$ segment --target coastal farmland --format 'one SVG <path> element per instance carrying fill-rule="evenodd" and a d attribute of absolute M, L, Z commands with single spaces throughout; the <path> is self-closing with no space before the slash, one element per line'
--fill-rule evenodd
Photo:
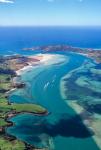
<path fill-rule="evenodd" d="M 13 88 L 13 82 L 12 78 L 16 75 L 15 70 L 13 70 L 10 68 L 10 64 L 8 58 L 7 59 L 2 57 L 0 60 L 0 150 L 25 150 L 28 145 L 16 139 L 16 138 L 6 134 L 5 131 L 7 126 L 11 126 L 12 124 L 13 123 L 8 121 L 9 118 L 14 116 L 18 114 L 19 113 L 31 113 L 39 115 L 48 113 L 46 112 L 48 111 L 44 108 L 38 105 L 34 104 L 18 104 L 12 103 L 14 104 L 9 103 L 8 99 L 9 95 L 8 96 L 9 91 Z M 35 149 L 33 148 L 32 148 L 33 150 Z"/>

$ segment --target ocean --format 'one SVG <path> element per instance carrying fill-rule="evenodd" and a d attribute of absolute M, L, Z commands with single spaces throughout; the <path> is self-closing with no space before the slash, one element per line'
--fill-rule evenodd
<path fill-rule="evenodd" d="M 33 52 L 28 52 L 22 51 L 23 48 L 36 46 L 45 45 L 49 45 L 64 44 L 71 45 L 75 47 L 92 48 L 97 48 L 97 49 L 101 48 L 101 27 L 0 27 L 0 54 L 3 55 L 7 55 L 19 53 L 21 54 L 28 55 L 33 54 Z"/>
<path fill-rule="evenodd" d="M 69 62 L 66 62 L 61 65 L 41 65 L 32 69 L 30 72 L 26 72 L 21 76 L 21 80 L 25 82 L 27 86 L 25 89 L 17 90 L 10 95 L 9 101 L 16 103 L 36 103 L 41 105 L 48 109 L 50 113 L 48 116 L 44 117 L 35 116 L 31 114 L 21 114 L 14 117 L 10 120 L 15 123 L 15 125 L 6 129 L 7 133 L 17 137 L 19 139 L 37 147 L 42 148 L 47 147 L 47 145 L 50 145 L 50 150 L 82 150 L 89 149 L 96 150 L 100 150 L 97 144 L 93 138 L 90 134 L 75 110 L 68 105 L 68 99 L 65 101 L 61 95 L 60 82 L 63 76 L 70 72 L 83 66 L 85 60 L 92 63 L 90 59 L 80 55 L 61 52 L 57 52 L 62 56 L 59 59 L 64 56 L 69 58 Z M 17 54 L 30 55 L 37 54 L 41 52 L 41 50 L 37 51 L 24 51 L 21 49 L 28 47 L 47 45 L 51 45 L 64 44 L 71 45 L 75 47 L 89 48 L 100 49 L 101 47 L 101 27 L 2 27 L 0 30 L 0 55 L 6 55 Z M 48 85 L 46 90 L 45 85 Z M 57 54 L 56 52 L 52 54 Z M 70 92 L 74 92 L 73 90 Z"/>

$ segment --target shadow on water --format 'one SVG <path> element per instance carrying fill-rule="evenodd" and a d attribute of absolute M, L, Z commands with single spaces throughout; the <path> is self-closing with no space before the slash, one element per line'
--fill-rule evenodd
<path fill-rule="evenodd" d="M 60 136 L 69 137 L 84 138 L 91 137 L 94 133 L 87 129 L 85 125 L 83 123 L 81 119 L 78 115 L 76 115 L 73 117 L 68 119 L 64 119 L 64 118 L 60 120 L 54 125 L 48 124 L 48 121 L 47 124 L 42 128 L 44 128 L 44 132 L 53 137 L 60 135 Z"/>
<path fill-rule="evenodd" d="M 79 148 L 76 150 L 81 150 L 80 146 L 82 146 L 82 150 L 84 150 L 87 148 L 89 148 L 93 150 L 99 150 L 99 149 L 92 137 L 94 134 L 94 132 L 87 128 L 80 117 L 73 109 L 68 106 L 66 102 L 62 99 L 61 98 L 60 94 L 59 87 L 58 85 L 61 77 L 66 72 L 61 73 L 60 79 L 58 74 L 64 70 L 68 70 L 68 68 L 63 67 L 63 69 L 61 70 L 55 68 L 55 74 L 57 73 L 59 79 L 54 83 L 55 88 L 50 87 L 47 91 L 47 92 L 44 93 L 42 89 L 43 88 L 42 83 L 47 77 L 48 74 L 48 80 L 50 79 L 52 75 L 49 76 L 49 72 L 48 70 L 44 72 L 41 76 L 36 79 L 36 83 L 33 89 L 34 92 L 35 90 L 34 97 L 36 94 L 36 99 L 40 101 L 37 103 L 43 106 L 52 112 L 50 115 L 41 117 L 36 116 L 29 114 L 25 114 L 19 115 L 13 118 L 11 118 L 11 121 L 14 122 L 15 126 L 11 127 L 10 126 L 7 130 L 8 133 L 13 135 L 20 139 L 29 143 L 33 145 L 36 145 L 40 147 L 40 143 L 43 143 L 44 139 L 45 138 L 41 138 L 42 135 L 48 136 L 54 138 L 52 139 L 56 139 L 60 136 L 63 140 L 65 137 L 67 142 L 66 142 L 64 146 L 64 150 L 68 148 L 68 144 L 67 143 L 71 136 L 72 138 L 73 136 L 73 147 L 71 142 L 70 144 L 69 142 L 69 149 L 71 150 L 75 150 L 76 146 Z M 60 148 L 55 148 L 55 150 L 61 150 L 64 143 L 62 140 L 58 140 L 58 144 L 62 142 L 63 142 Z M 73 66 L 69 65 L 70 69 Z M 73 65 L 74 65 L 73 61 L 71 64 Z M 74 55 L 74 59 L 76 59 L 75 57 Z M 89 141 L 88 139 L 90 139 L 90 143 Z"/>
<path fill-rule="evenodd" d="M 25 119 L 18 120 L 20 119 L 18 118 L 17 122 L 20 122 L 17 124 L 15 124 L 15 126 L 8 128 L 8 131 L 12 132 L 16 137 L 16 134 L 18 138 L 23 140 L 35 146 L 40 147 L 40 142 L 42 144 L 44 142 L 42 141 L 46 142 L 44 139 L 47 137 L 52 137 L 53 139 L 59 137 L 59 136 L 62 138 L 66 138 L 67 140 L 67 142 L 70 137 L 74 138 L 74 147 L 76 146 L 75 144 L 75 140 L 79 140 L 79 139 L 83 140 L 86 142 L 81 141 L 77 141 L 82 143 L 79 144 L 85 147 L 84 148 L 92 147 L 92 150 L 99 150 L 98 146 L 97 145 L 93 139 L 92 137 L 94 134 L 94 132 L 86 127 L 83 122 L 79 115 L 75 115 L 75 116 L 70 118 L 66 117 L 64 118 L 60 118 L 60 119 L 56 121 L 50 122 L 50 118 L 48 117 L 52 117 L 51 115 L 44 117 L 32 116 L 34 115 L 29 114 L 22 114 L 21 118 L 22 117 L 23 119 L 24 115 L 25 115 Z M 90 139 L 90 143 L 86 141 L 88 139 Z M 66 147 L 64 146 L 68 147 L 68 144 L 67 144 L 63 146 Z M 16 121 L 16 117 L 18 117 L 21 115 L 17 116 L 16 115 L 15 119 Z M 74 150 L 73 146 L 71 149 L 72 150 Z M 44 135 L 42 139 L 41 136 L 43 135 Z M 69 115 L 67 114 L 62 114 L 65 115 Z M 42 148 L 43 146 L 41 145 L 41 146 Z M 70 146 L 72 145 L 71 143 Z M 14 121 L 13 119 L 12 121 Z M 77 149 L 79 150 L 79 148 Z"/>
<path fill-rule="evenodd" d="M 51 123 L 49 122 L 49 118 L 47 117 L 41 117 L 41 118 L 39 117 L 36 119 L 37 116 L 34 116 L 31 121 L 29 118 L 29 120 L 29 122 L 28 119 L 28 118 L 25 118 L 27 119 L 22 121 L 24 122 L 20 122 L 20 124 L 14 126 L 15 129 L 17 129 L 19 133 L 24 133 L 29 134 L 33 133 L 37 136 L 36 137 L 40 135 L 38 134 L 47 134 L 52 137 L 62 136 L 63 137 L 68 137 L 83 138 L 87 138 L 92 136 L 95 134 L 90 130 L 88 130 L 88 129 L 83 123 L 81 119 L 78 115 L 73 116 L 75 117 L 64 119 L 64 118 L 59 120 L 55 123 Z M 27 121 L 26 123 L 25 125 L 25 122 L 26 121 Z M 30 115 L 29 117 L 31 117 Z M 23 125 L 23 129 L 22 127 Z"/>

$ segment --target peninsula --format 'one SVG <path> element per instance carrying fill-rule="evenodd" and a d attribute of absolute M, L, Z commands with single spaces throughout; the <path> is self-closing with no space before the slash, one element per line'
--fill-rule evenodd
<path fill-rule="evenodd" d="M 46 109 L 39 105 L 35 104 L 31 104 L 25 103 L 27 104 L 22 104 L 10 103 L 8 99 L 9 99 L 9 96 L 12 91 L 12 90 L 16 90 L 18 88 L 23 88 L 26 86 L 25 83 L 16 82 L 16 77 L 19 75 L 16 73 L 21 72 L 19 69 L 23 69 L 26 65 L 26 67 L 31 64 L 32 61 L 34 64 L 34 65 L 39 61 L 39 57 L 27 57 L 19 55 L 14 55 L 12 56 L 0 56 L 0 149 L 4 150 L 7 149 L 9 150 L 12 149 L 12 145 L 14 145 L 13 149 L 20 150 L 29 149 L 33 150 L 37 150 L 37 149 L 26 143 L 24 143 L 20 141 L 14 137 L 7 134 L 5 130 L 7 126 L 12 126 L 13 124 L 12 122 L 8 121 L 10 118 L 18 114 L 23 113 L 31 113 L 34 115 L 47 115 L 48 113 Z"/>
<path fill-rule="evenodd" d="M 33 104 L 26 104 L 28 103 L 22 104 L 11 103 L 7 100 L 9 99 L 9 94 L 13 91 L 11 90 L 15 90 L 19 88 L 24 88 L 26 87 L 26 83 L 20 82 L 22 81 L 17 80 L 17 77 L 21 77 L 21 74 L 24 72 L 29 71 L 34 67 L 32 66 L 37 66 L 41 64 L 44 65 L 48 63 L 58 64 L 63 62 L 65 58 L 64 57 L 58 62 L 57 56 L 52 54 L 46 54 L 48 52 L 64 51 L 69 52 L 78 53 L 82 55 L 84 55 L 90 58 L 91 58 L 98 63 L 101 63 L 101 52 L 98 50 L 86 49 L 76 48 L 68 46 L 61 46 L 57 45 L 59 46 L 49 46 L 24 49 L 22 50 L 36 50 L 41 49 L 45 54 L 41 54 L 30 56 L 14 55 L 4 56 L 0 56 L 0 111 L 0 135 L 2 135 L 0 138 L 0 145 L 5 148 L 5 145 L 6 141 L 8 144 L 7 146 L 9 147 L 15 143 L 15 147 L 14 148 L 18 147 L 18 149 L 16 150 L 22 150 L 26 149 L 33 150 L 39 150 L 31 145 L 29 145 L 20 141 L 14 137 L 11 136 L 6 134 L 5 129 L 8 126 L 12 126 L 13 124 L 12 122 L 8 121 L 8 119 L 20 113 L 31 113 L 34 115 L 48 115 L 49 112 L 46 109 L 39 105 Z M 57 60 L 57 62 L 54 62 L 54 60 Z M 66 56 L 66 60 L 67 62 L 67 58 Z M 46 150 L 48 149 L 43 149 Z"/>
<path fill-rule="evenodd" d="M 84 55 L 92 59 L 98 63 L 101 63 L 101 49 L 97 50 L 99 49 L 85 48 L 74 47 L 69 45 L 68 45 L 50 45 L 46 46 L 39 46 L 28 48 L 23 48 L 22 50 L 34 51 L 35 50 L 42 50 L 44 52 L 53 52 L 62 51 L 78 53 L 82 55 Z"/>

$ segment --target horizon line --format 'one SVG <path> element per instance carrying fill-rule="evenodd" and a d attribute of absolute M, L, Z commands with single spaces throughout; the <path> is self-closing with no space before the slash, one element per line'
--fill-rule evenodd
<path fill-rule="evenodd" d="M 101 25 L 0 25 L 0 27 L 101 27 Z"/>

